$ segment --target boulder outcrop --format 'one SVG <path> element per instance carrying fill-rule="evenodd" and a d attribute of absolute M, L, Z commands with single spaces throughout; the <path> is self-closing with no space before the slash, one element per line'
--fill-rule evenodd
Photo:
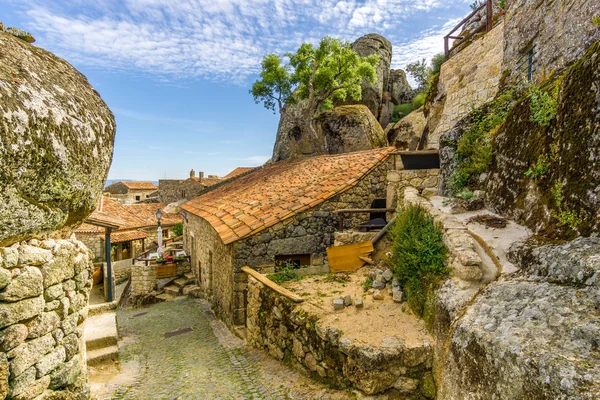
<path fill-rule="evenodd" d="M 388 143 L 402 150 L 416 150 L 419 139 L 426 124 L 426 120 L 421 107 L 406 116 L 394 124 L 389 124 L 385 131 L 385 135 Z"/>
<path fill-rule="evenodd" d="M 103 185 L 111 162 L 116 125 L 112 113 L 85 77 L 65 61 L 46 51 L 4 32 L 0 32 L 0 138 L 0 246 L 5 246 L 38 234 L 44 234 L 72 226 L 83 219 L 92 212 Z"/>
<path fill-rule="evenodd" d="M 491 284 L 480 294 L 458 322 L 453 330 L 442 372 L 438 399 L 469 398 L 595 399 L 600 396 L 600 316 L 599 312 L 600 240 L 596 237 L 579 239 L 563 245 L 547 245 L 535 248 L 528 244 L 517 245 L 511 252 L 512 261 L 521 266 L 521 271 Z"/>
<path fill-rule="evenodd" d="M 349 105 L 347 106 L 339 106 L 332 110 L 323 113 L 319 118 L 321 133 L 325 138 L 327 143 L 327 149 L 329 154 L 335 154 L 351 152 L 386 146 L 386 139 L 383 131 L 380 125 L 375 119 L 367 107 L 363 105 Z"/>

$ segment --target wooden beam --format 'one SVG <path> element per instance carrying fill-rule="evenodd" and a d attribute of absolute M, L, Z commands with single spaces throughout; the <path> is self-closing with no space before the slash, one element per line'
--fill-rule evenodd
<path fill-rule="evenodd" d="M 303 303 L 304 299 L 290 291 L 282 287 L 269 279 L 264 275 L 251 268 L 247 266 L 245 266 L 240 269 L 266 286 L 284 296 L 297 303 Z"/>
<path fill-rule="evenodd" d="M 367 209 L 343 209 L 337 210 L 334 212 L 339 214 L 342 213 L 376 213 L 391 212 L 396 211 L 395 209 L 391 208 L 371 208 Z"/>
<path fill-rule="evenodd" d="M 374 265 L 374 261 L 370 258 L 365 256 L 359 256 L 359 259 L 363 261 L 368 264 L 373 265 Z"/>

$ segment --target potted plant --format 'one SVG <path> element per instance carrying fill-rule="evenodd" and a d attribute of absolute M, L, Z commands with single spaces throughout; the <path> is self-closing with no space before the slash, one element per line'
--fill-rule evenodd
<path fill-rule="evenodd" d="M 156 259 L 157 264 L 164 264 L 168 261 L 165 258 L 161 257 L 160 257 Z"/>

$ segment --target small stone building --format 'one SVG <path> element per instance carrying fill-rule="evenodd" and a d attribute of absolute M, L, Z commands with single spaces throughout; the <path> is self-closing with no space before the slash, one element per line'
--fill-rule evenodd
<path fill-rule="evenodd" d="M 158 187 L 151 182 L 126 182 L 116 182 L 108 186 L 104 190 L 105 193 L 109 193 L 116 199 L 125 204 L 130 204 L 145 200 L 158 190 Z"/>
<path fill-rule="evenodd" d="M 379 204 L 386 198 L 386 175 L 392 164 L 390 154 L 395 148 L 379 149 L 279 162 L 259 168 L 182 205 L 184 221 L 184 243 L 192 262 L 192 271 L 218 314 L 229 326 L 245 324 L 247 278 L 240 268 L 247 266 L 262 271 L 273 267 L 277 262 L 290 261 L 300 267 L 311 267 L 317 270 L 328 271 L 326 248 L 332 246 L 339 222 L 337 210 L 370 208 L 377 199 Z M 344 225 L 351 228 L 370 219 L 368 212 L 344 219 Z"/>

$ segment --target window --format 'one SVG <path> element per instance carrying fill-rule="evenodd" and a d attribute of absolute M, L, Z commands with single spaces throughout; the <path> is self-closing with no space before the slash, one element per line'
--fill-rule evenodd
<path fill-rule="evenodd" d="M 311 265 L 311 254 L 298 254 L 294 255 L 279 255 L 275 256 L 276 270 L 284 267 L 286 263 L 292 263 L 294 268 L 298 268 L 307 267 Z"/>
<path fill-rule="evenodd" d="M 136 201 L 140 201 L 140 196 L 138 195 L 134 197 L 136 198 L 135 199 Z"/>
<path fill-rule="evenodd" d="M 149 196 L 150 195 L 146 194 L 145 198 L 149 198 Z"/>
<path fill-rule="evenodd" d="M 169 236 L 169 229 L 163 229 L 162 232 L 163 238 L 168 238 Z"/>

